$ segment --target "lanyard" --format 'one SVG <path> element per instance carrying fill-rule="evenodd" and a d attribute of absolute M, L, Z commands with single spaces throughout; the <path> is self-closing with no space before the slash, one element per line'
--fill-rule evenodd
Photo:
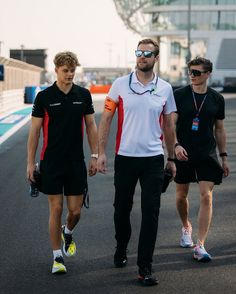
<path fill-rule="evenodd" d="M 131 86 L 133 71 L 130 75 L 129 80 L 129 87 L 132 92 L 138 95 L 142 95 L 149 92 L 151 95 L 155 90 L 157 86 L 158 78 L 157 76 L 156 79 L 155 85 L 151 90 L 147 90 L 141 93 L 135 91 Z"/>
<path fill-rule="evenodd" d="M 193 90 L 192 92 L 192 96 L 194 101 L 195 108 L 197 112 L 196 115 L 196 117 L 198 117 L 201 110 L 206 99 L 207 95 L 208 94 L 205 95 L 201 104 L 199 108 L 197 106 L 195 95 Z"/>

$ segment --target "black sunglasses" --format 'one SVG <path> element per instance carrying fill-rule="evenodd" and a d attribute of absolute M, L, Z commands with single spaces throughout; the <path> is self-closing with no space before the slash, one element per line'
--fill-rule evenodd
<path fill-rule="evenodd" d="M 188 74 L 191 75 L 196 76 L 194 77 L 198 76 L 201 76 L 202 73 L 206 73 L 209 71 L 202 71 L 193 69 L 189 69 L 191 70 L 188 70 Z"/>
<path fill-rule="evenodd" d="M 136 50 L 135 53 L 136 57 L 141 57 L 142 55 L 146 58 L 150 58 L 153 54 L 154 56 L 154 52 L 150 51 L 145 51 L 147 50 L 144 51 L 140 50 Z"/>

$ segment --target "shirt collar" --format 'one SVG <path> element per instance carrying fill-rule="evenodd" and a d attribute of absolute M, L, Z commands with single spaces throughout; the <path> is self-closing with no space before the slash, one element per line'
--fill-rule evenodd
<path fill-rule="evenodd" d="M 136 70 L 132 76 L 132 80 L 131 83 L 134 84 L 138 84 L 143 85 L 138 79 L 136 74 Z M 147 85 L 151 84 L 155 85 L 158 77 L 157 76 L 154 72 L 154 77 L 150 82 L 149 81 Z"/>
<path fill-rule="evenodd" d="M 66 94 L 59 89 L 56 83 L 56 80 L 53 84 L 53 85 L 56 90 L 57 91 L 64 94 L 65 95 L 70 95 L 68 94 L 76 92 L 76 88 L 74 83 L 73 82 L 72 87 L 68 93 Z"/>

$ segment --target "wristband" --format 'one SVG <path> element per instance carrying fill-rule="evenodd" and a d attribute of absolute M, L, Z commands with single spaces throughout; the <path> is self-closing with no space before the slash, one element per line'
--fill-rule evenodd
<path fill-rule="evenodd" d="M 167 161 L 170 161 L 175 162 L 175 158 L 171 158 L 169 157 L 168 156 Z"/>
<path fill-rule="evenodd" d="M 91 154 L 91 158 L 93 158 L 98 159 L 98 154 Z"/>
<path fill-rule="evenodd" d="M 223 152 L 218 155 L 221 157 L 227 157 L 228 156 L 226 152 Z"/>
<path fill-rule="evenodd" d="M 180 143 L 176 142 L 178 143 L 175 143 L 174 148 L 178 147 L 176 146 L 181 146 Z"/>

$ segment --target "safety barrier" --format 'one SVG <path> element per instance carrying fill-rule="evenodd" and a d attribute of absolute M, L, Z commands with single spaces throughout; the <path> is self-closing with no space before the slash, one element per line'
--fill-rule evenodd
<path fill-rule="evenodd" d="M 109 84 L 110 85 L 105 85 L 100 84 L 96 85 L 91 85 L 89 89 L 91 94 L 104 94 L 109 92 L 111 85 Z"/>

